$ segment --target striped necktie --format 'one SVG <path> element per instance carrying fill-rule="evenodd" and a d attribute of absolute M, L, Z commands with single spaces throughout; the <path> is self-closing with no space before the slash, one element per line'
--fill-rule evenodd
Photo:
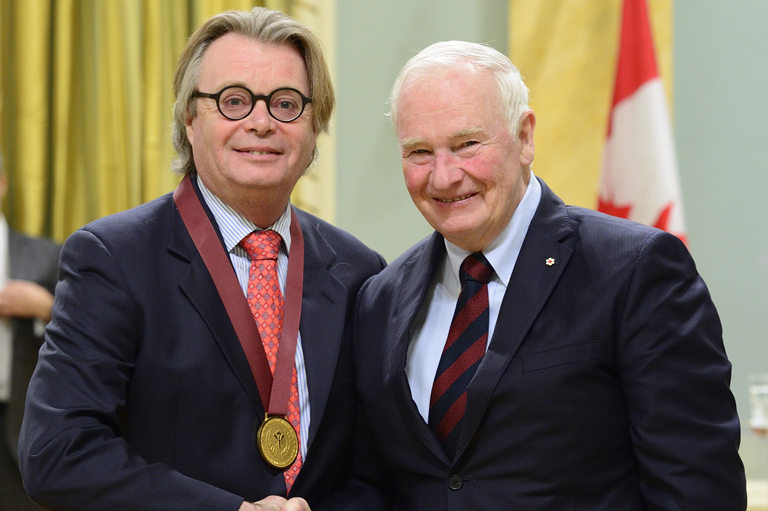
<path fill-rule="evenodd" d="M 467 401 L 467 388 L 483 357 L 487 346 L 489 318 L 489 306 L 487 285 L 493 274 L 493 268 L 480 251 L 468 256 L 462 263 L 460 271 L 461 290 L 448 335 L 437 370 L 430 398 L 429 424 L 443 444 L 447 453 L 452 459 L 456 450 Z"/>

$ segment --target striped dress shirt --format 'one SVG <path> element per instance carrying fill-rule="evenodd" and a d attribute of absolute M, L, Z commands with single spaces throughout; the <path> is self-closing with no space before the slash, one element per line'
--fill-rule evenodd
<path fill-rule="evenodd" d="M 203 196 L 217 223 L 242 290 L 246 295 L 251 261 L 246 252 L 238 244 L 246 236 L 252 232 L 261 229 L 229 206 L 207 189 L 198 177 L 194 176 Z M 302 459 L 306 459 L 307 442 L 311 416 L 308 387 L 300 332 L 297 341 L 295 360 L 299 398 L 300 414 L 300 446 Z M 291 243 L 290 227 L 291 219 L 291 208 L 289 204 L 279 219 L 266 230 L 274 230 L 282 236 L 283 240 L 278 257 L 277 267 L 279 283 L 284 296 Z"/>

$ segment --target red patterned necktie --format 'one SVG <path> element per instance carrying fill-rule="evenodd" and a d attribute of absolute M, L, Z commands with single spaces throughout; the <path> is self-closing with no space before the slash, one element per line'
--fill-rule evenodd
<path fill-rule="evenodd" d="M 487 285 L 493 274 L 493 268 L 481 252 L 468 255 L 460 267 L 461 290 L 445 345 L 441 356 L 431 394 L 428 423 L 443 444 L 451 459 L 455 454 L 467 401 L 466 389 L 481 362 L 487 347 L 489 316 L 489 306 Z"/>
<path fill-rule="evenodd" d="M 278 280 L 277 261 L 282 237 L 277 232 L 270 230 L 252 232 L 241 241 L 240 245 L 251 259 L 247 292 L 247 301 L 257 324 L 270 368 L 274 376 L 276 361 L 283 321 L 283 297 Z M 300 416 L 296 368 L 294 364 L 287 418 L 300 440 Z M 284 473 L 287 490 L 289 493 L 302 464 L 301 451 L 296 460 Z"/>

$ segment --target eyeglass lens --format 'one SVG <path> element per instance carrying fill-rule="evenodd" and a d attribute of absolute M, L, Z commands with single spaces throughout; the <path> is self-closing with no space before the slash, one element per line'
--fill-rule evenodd
<path fill-rule="evenodd" d="M 282 121 L 292 121 L 301 115 L 303 108 L 302 98 L 296 91 L 289 89 L 278 89 L 271 93 L 267 99 L 269 113 L 276 119 Z M 252 97 L 250 91 L 241 87 L 232 87 L 224 90 L 219 99 L 219 107 L 223 115 L 234 120 L 238 120 L 248 116 L 252 109 Z"/>

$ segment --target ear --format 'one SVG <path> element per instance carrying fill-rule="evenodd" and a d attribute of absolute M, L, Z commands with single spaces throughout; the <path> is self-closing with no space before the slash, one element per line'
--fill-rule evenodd
<path fill-rule="evenodd" d="M 536 118 L 534 113 L 532 110 L 528 110 L 522 115 L 521 126 L 519 134 L 519 140 L 521 145 L 520 154 L 521 164 L 525 167 L 530 166 L 534 159 L 534 130 L 536 123 Z"/>
<path fill-rule="evenodd" d="M 185 122 L 185 126 L 187 138 L 190 145 L 194 145 L 193 140 L 193 136 L 194 130 L 192 124 L 194 117 L 190 116 L 186 118 Z"/>

